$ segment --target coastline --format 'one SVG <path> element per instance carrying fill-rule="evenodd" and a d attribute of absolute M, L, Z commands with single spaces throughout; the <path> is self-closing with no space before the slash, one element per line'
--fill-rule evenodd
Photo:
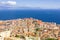
<path fill-rule="evenodd" d="M 0 21 L 0 36 L 1 36 L 1 39 L 3 37 L 3 40 L 5 38 L 8 39 L 8 38 L 11 39 L 11 38 L 15 40 L 16 39 L 16 40 L 19 39 L 20 40 L 21 38 L 25 40 L 26 39 L 26 40 L 29 40 L 31 38 L 35 40 L 40 40 L 41 39 L 42 40 L 42 39 L 45 39 L 45 37 L 47 37 L 48 38 L 49 35 L 49 38 L 54 38 L 54 39 L 58 39 L 58 37 L 59 35 L 58 35 L 60 31 L 60 25 L 57 24 L 56 23 L 52 23 L 52 22 L 44 22 L 42 20 L 34 19 L 34 18 L 23 18 L 23 19 L 6 20 L 6 21 Z M 55 37 L 54 35 L 56 35 Z M 7 34 L 7 37 L 6 37 Z M 46 36 L 43 36 L 46 35 Z M 54 33 L 54 34 L 53 33 Z M 53 35 L 52 34 L 53 34 Z M 51 36 L 52 35 L 52 36 Z M 21 36 L 21 37 L 20 37 Z M 15 39 L 14 39 L 15 38 Z"/>

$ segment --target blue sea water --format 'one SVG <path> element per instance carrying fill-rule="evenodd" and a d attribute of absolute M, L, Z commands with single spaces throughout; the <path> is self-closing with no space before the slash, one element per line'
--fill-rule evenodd
<path fill-rule="evenodd" d="M 8 20 L 12 19 L 25 18 L 30 18 L 30 17 L 41 20 L 47 22 L 57 22 L 55 23 L 60 24 L 60 10 L 45 10 L 39 9 L 41 10 L 0 10 L 0 20 Z"/>

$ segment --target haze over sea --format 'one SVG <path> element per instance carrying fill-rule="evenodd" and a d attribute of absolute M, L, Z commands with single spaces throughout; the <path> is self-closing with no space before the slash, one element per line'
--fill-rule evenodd
<path fill-rule="evenodd" d="M 38 10 L 32 9 L 34 10 L 31 9 L 29 10 L 0 10 L 0 20 L 8 20 L 21 18 L 30 18 L 30 17 L 41 20 L 47 22 L 57 22 L 55 23 L 60 24 L 60 10 L 55 9 L 57 10 L 49 9 L 36 9 Z"/>

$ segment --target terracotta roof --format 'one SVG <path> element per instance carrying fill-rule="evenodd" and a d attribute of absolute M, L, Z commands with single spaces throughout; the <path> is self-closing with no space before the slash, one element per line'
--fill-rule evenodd
<path fill-rule="evenodd" d="M 42 21 L 40 20 L 37 21 L 38 24 L 42 24 Z"/>

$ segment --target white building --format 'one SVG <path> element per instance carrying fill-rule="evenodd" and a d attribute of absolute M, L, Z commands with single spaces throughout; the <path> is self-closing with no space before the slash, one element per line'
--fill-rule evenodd
<path fill-rule="evenodd" d="M 3 37 L 9 37 L 11 32 L 12 31 L 3 31 L 5 32 L 0 32 L 0 36 Z"/>
<path fill-rule="evenodd" d="M 4 37 L 0 37 L 0 40 L 4 40 Z"/>
<path fill-rule="evenodd" d="M 4 40 L 4 37 L 10 37 L 10 35 L 11 31 L 2 31 L 4 32 L 0 32 L 0 40 Z"/>

